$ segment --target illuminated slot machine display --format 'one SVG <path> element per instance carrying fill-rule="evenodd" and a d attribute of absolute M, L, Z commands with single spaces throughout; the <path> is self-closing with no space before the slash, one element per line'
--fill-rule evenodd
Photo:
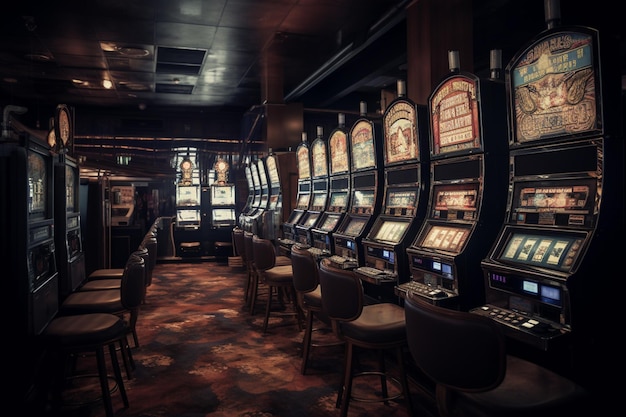
<path fill-rule="evenodd" d="M 247 164 L 244 169 L 244 173 L 245 175 L 248 188 L 248 194 L 245 205 L 242 210 L 238 218 L 238 226 L 243 229 L 245 228 L 246 224 L 246 217 L 252 210 L 253 203 L 254 199 L 254 184 L 251 171 L 249 164 Z"/>
<path fill-rule="evenodd" d="M 200 229 L 202 216 L 201 215 L 201 188 L 199 184 L 191 185 L 177 185 L 176 190 L 176 228 L 183 230 L 196 230 Z"/>
<path fill-rule="evenodd" d="M 211 186 L 211 223 L 213 227 L 231 227 L 235 225 L 236 219 L 235 211 L 236 201 L 234 184 L 224 183 L 213 183 Z"/>
<path fill-rule="evenodd" d="M 307 133 L 303 132 L 301 142 L 296 149 L 296 161 L 298 173 L 298 189 L 296 199 L 296 206 L 288 218 L 282 225 L 282 237 L 278 239 L 280 252 L 284 254 L 290 254 L 292 245 L 296 243 L 296 227 L 300 220 L 310 207 L 312 190 L 311 165 L 310 146 L 307 140 Z"/>
<path fill-rule="evenodd" d="M 261 237 L 266 238 L 262 235 L 263 231 L 263 226 L 262 222 L 264 217 L 264 214 L 268 208 L 269 202 L 269 195 L 270 191 L 268 178 L 264 160 L 259 158 L 252 167 L 253 178 L 255 182 L 258 181 L 259 185 L 258 199 L 255 199 L 255 210 L 248 217 L 249 226 L 247 230 Z"/>
<path fill-rule="evenodd" d="M 309 249 L 321 255 L 329 255 L 334 253 L 334 243 L 332 239 L 332 235 L 339 225 L 348 208 L 350 195 L 350 158 L 347 131 L 345 127 L 345 114 L 338 113 L 338 126 L 331 132 L 328 142 L 329 159 L 330 163 L 329 170 L 329 196 L 326 210 L 322 212 L 316 226 L 312 227 L 310 231 L 312 247 Z"/>
<path fill-rule="evenodd" d="M 12 313 L 10 326 L 12 339 L 17 336 L 19 346 L 25 349 L 32 345 L 20 343 L 41 333 L 58 311 L 59 301 L 59 278 L 55 255 L 54 194 L 54 159 L 49 146 L 43 139 L 25 129 L 17 128 L 18 123 L 15 119 L 4 133 L 0 145 L 0 184 L 2 195 L 0 206 L 1 221 L 0 226 L 1 258 L 5 280 L 4 290 L 8 298 L 16 300 L 10 304 Z"/>
<path fill-rule="evenodd" d="M 492 79 L 481 79 L 473 74 L 460 71 L 458 51 L 448 51 L 450 72 L 431 93 L 428 101 L 430 121 L 430 196 L 426 216 L 412 244 L 407 250 L 411 280 L 397 287 L 396 292 L 405 298 L 407 290 L 433 303 L 465 311 L 484 303 L 484 291 L 481 265 L 499 231 L 505 211 L 508 186 L 508 153 L 504 82 L 494 76 L 502 70 L 500 52 L 495 50 L 491 52 Z"/>
<path fill-rule="evenodd" d="M 322 213 L 326 208 L 329 190 L 328 147 L 326 142 L 323 137 L 323 128 L 317 125 L 317 135 L 311 144 L 311 167 L 312 179 L 311 184 L 312 186 L 310 208 L 304 214 L 296 225 L 296 242 L 313 248 L 310 230 L 316 226 L 320 218 Z M 313 250 L 314 253 L 321 254 L 321 250 L 317 251 Z"/>
<path fill-rule="evenodd" d="M 383 205 L 380 212 L 368 234 L 362 241 L 364 249 L 364 265 L 355 269 L 359 277 L 365 282 L 368 295 L 380 300 L 397 301 L 397 297 L 394 293 L 394 286 L 408 280 L 409 275 L 408 270 L 406 249 L 423 220 L 428 196 L 429 171 L 426 109 L 418 106 L 405 96 L 405 83 L 400 79 L 397 89 L 398 98 L 392 101 L 383 114 L 384 152 L 384 170 L 385 176 Z"/>
<path fill-rule="evenodd" d="M 600 31 L 589 27 L 552 25 L 555 9 L 546 9 L 548 27 L 514 56 L 505 69 L 509 122 L 510 182 L 505 221 L 489 254 L 482 262 L 486 291 L 486 303 L 471 311 L 492 318 L 512 340 L 536 349 L 575 378 L 587 372 L 600 372 L 598 361 L 614 360 L 609 354 L 614 344 L 611 332 L 598 331 L 612 322 L 623 294 L 616 290 L 620 276 L 600 272 L 604 266 L 615 263 L 623 249 L 619 239 L 623 237 L 623 139 L 616 134 L 619 117 L 618 111 L 619 77 L 613 73 L 617 67 L 608 54 L 600 53 Z"/>
<path fill-rule="evenodd" d="M 254 187 L 254 196 L 252 202 L 251 209 L 244 218 L 244 225 L 243 229 L 252 233 L 257 234 L 258 232 L 256 229 L 256 218 L 260 215 L 261 209 L 262 190 L 261 183 L 261 179 L 259 173 L 258 166 L 255 161 L 250 163 L 250 168 L 252 180 Z"/>
<path fill-rule="evenodd" d="M 76 160 L 66 154 L 60 154 L 55 165 L 54 191 L 55 217 L 55 250 L 59 275 L 59 288 L 61 300 L 77 289 L 85 279 L 85 258 L 80 224 L 79 191 L 79 168 Z"/>
<path fill-rule="evenodd" d="M 375 124 L 367 118 L 367 106 L 365 102 L 360 102 L 360 116 L 350 129 L 349 140 L 351 159 L 351 195 L 348 209 L 339 226 L 332 236 L 334 243 L 334 253 L 330 259 L 337 266 L 345 269 L 364 265 L 364 255 L 361 243 L 363 238 L 369 231 L 380 210 L 382 199 L 382 141 L 376 141 L 376 133 Z"/>
<path fill-rule="evenodd" d="M 273 153 L 270 148 L 269 155 L 265 158 L 265 162 L 269 183 L 269 200 L 268 207 L 262 221 L 263 227 L 263 236 L 267 239 L 277 242 L 280 232 L 280 226 L 283 220 L 283 196 L 281 191 L 280 174 L 279 168 L 280 168 L 279 156 Z M 294 157 L 292 153 L 286 153 L 282 155 L 284 163 L 286 158 Z"/>

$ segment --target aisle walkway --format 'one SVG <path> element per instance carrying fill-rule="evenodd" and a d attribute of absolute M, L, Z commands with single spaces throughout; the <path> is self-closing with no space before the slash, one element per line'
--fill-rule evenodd
<path fill-rule="evenodd" d="M 271 319 L 268 334 L 262 335 L 263 314 L 249 315 L 243 304 L 243 285 L 245 277 L 243 270 L 215 262 L 158 264 L 137 324 L 140 346 L 133 351 L 137 365 L 133 380 L 125 382 L 131 407 L 125 410 L 117 393 L 112 394 L 117 417 L 199 417 L 204 416 L 287 417 L 292 416 L 323 417 L 339 415 L 335 405 L 343 349 L 338 347 L 313 350 L 311 364 L 307 375 L 300 375 L 300 344 L 302 333 L 291 319 Z M 409 417 L 402 399 L 389 404 L 354 402 L 350 405 L 349 417 Z M 61 417 L 104 417 L 103 407 L 98 403 L 93 405 L 65 409 Z M 412 396 L 418 416 L 431 417 L 421 407 L 425 402 L 416 386 Z M 362 380 L 369 386 L 378 382 Z"/>

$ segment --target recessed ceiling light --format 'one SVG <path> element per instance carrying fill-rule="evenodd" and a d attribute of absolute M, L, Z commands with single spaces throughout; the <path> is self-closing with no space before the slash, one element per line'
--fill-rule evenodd
<path fill-rule="evenodd" d="M 137 47 L 125 47 L 117 46 L 116 51 L 120 53 L 120 54 L 128 57 L 139 58 L 148 56 L 151 52 L 146 49 Z"/>
<path fill-rule="evenodd" d="M 113 85 L 113 83 L 108 79 L 104 79 L 102 82 L 103 87 L 106 89 L 111 89 Z"/>

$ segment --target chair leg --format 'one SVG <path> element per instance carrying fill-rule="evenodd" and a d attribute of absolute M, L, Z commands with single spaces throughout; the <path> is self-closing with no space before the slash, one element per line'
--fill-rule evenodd
<path fill-rule="evenodd" d="M 129 403 L 119 363 L 116 350 L 115 343 L 111 343 L 109 346 L 110 357 L 115 379 L 123 401 L 124 407 L 127 408 L 129 407 Z"/>
<path fill-rule="evenodd" d="M 274 287 L 270 286 L 268 286 L 268 291 L 266 309 L 263 327 L 263 334 L 265 334 L 267 330 L 271 309 L 272 301 L 272 296 L 274 291 Z"/>
<path fill-rule="evenodd" d="M 340 417 L 347 417 L 349 403 L 352 393 L 352 380 L 353 378 L 352 369 L 354 349 L 352 343 L 346 340 L 345 365 L 342 386 L 339 393 L 337 401 L 340 406 Z"/>
<path fill-rule="evenodd" d="M 407 409 L 410 416 L 414 414 L 411 395 L 409 389 L 408 379 L 406 371 L 404 356 L 403 348 L 399 347 L 397 350 L 397 359 L 399 366 L 402 387 Z"/>
<path fill-rule="evenodd" d="M 97 363 L 102 395 L 102 399 L 105 411 L 107 417 L 114 417 L 114 413 L 112 405 L 111 394 L 109 388 L 108 376 L 105 361 L 104 354 L 104 350 L 102 346 L 96 347 L 96 353 Z"/>
<path fill-rule="evenodd" d="M 251 296 L 250 298 L 248 308 L 249 306 L 250 315 L 254 315 L 255 311 L 256 301 L 258 293 L 258 276 L 254 273 L 251 278 Z"/>
<path fill-rule="evenodd" d="M 306 322 L 304 331 L 304 335 L 302 345 L 302 354 L 301 373 L 303 376 L 306 372 L 306 369 L 308 365 L 309 352 L 310 352 L 313 327 L 313 314 L 309 309 L 306 313 Z"/>
<path fill-rule="evenodd" d="M 385 354 L 382 349 L 378 351 L 379 359 L 379 367 L 381 384 L 381 388 L 382 398 L 388 398 L 389 396 L 388 392 L 387 377 L 385 359 Z M 383 402 L 387 405 L 390 403 L 386 400 Z"/>

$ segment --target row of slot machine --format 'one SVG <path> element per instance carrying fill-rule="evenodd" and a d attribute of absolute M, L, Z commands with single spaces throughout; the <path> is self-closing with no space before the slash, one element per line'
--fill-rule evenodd
<path fill-rule="evenodd" d="M 614 311 L 617 294 L 607 294 L 616 284 L 614 279 L 599 284 L 598 267 L 614 262 L 623 230 L 623 145 L 619 137 L 620 109 L 618 64 L 601 60 L 599 31 L 585 26 L 555 27 L 556 16 L 547 16 L 548 27 L 519 51 L 502 72 L 501 52 L 492 50 L 490 79 L 461 71 L 457 51 L 449 51 L 450 71 L 431 92 L 427 106 L 417 105 L 404 96 L 404 82 L 398 81 L 398 97 L 388 105 L 382 117 L 382 141 L 378 139 L 377 125 L 362 115 L 348 131 L 340 114 L 338 127 L 325 140 L 320 127 L 310 146 L 305 137 L 297 149 L 298 183 L 297 207 L 283 224 L 279 247 L 287 255 L 294 244 L 306 245 L 317 257 L 327 257 L 335 266 L 353 269 L 362 280 L 367 295 L 378 300 L 402 303 L 409 293 L 448 308 L 459 309 L 492 318 L 511 341 L 538 353 L 537 358 L 558 358 L 554 366 L 575 376 L 593 373 L 593 357 L 611 342 L 606 333 L 596 331 L 609 318 L 601 311 Z"/>
<path fill-rule="evenodd" d="M 288 181 L 288 176 L 281 164 L 281 158 L 286 166 L 290 164 L 283 159 L 291 156 L 287 154 L 276 154 L 270 149 L 268 155 L 251 162 L 244 167 L 244 171 L 248 187 L 248 196 L 245 205 L 238 218 L 238 225 L 241 229 L 251 232 L 260 237 L 274 241 L 278 238 L 283 215 L 283 195 L 281 185 L 281 173 Z"/>
<path fill-rule="evenodd" d="M 0 262 L 2 266 L 3 288 L 6 295 L 5 312 L 10 318 L 7 322 L 12 339 L 10 356 L 21 364 L 22 370 L 15 378 L 12 386 L 20 392 L 27 392 L 32 382 L 31 378 L 40 364 L 38 360 L 40 353 L 32 339 L 42 332 L 58 311 L 59 305 L 66 296 L 80 286 L 85 278 L 85 260 L 81 231 L 79 192 L 79 171 L 77 162 L 71 155 L 73 109 L 60 104 L 56 109 L 53 126 L 46 137 L 45 133 L 27 128 L 12 113 L 12 106 L 6 106 L 3 132 L 0 145 Z"/>

